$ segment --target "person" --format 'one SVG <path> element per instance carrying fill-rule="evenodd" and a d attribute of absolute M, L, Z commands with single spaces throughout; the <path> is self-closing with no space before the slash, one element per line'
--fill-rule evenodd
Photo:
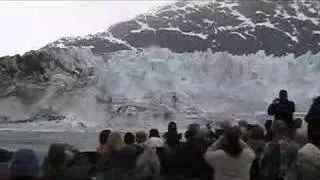
<path fill-rule="evenodd" d="M 136 141 L 137 145 L 142 146 L 144 146 L 147 140 L 147 134 L 143 131 L 138 131 L 136 134 Z"/>
<path fill-rule="evenodd" d="M 111 154 L 121 151 L 124 146 L 125 146 L 123 141 L 122 138 L 121 133 L 117 132 L 113 132 L 109 135 L 107 143 L 108 149 L 109 154 Z"/>
<path fill-rule="evenodd" d="M 201 160 L 205 150 L 202 153 L 200 137 L 200 125 L 195 123 L 189 125 L 185 135 L 187 141 L 186 143 L 182 143 L 178 145 L 172 157 L 171 166 L 171 170 L 170 174 L 176 176 L 181 176 L 187 178 L 199 178 L 200 172 L 200 168 L 199 168 Z"/>
<path fill-rule="evenodd" d="M 78 151 L 69 145 L 65 144 L 58 143 L 54 143 L 49 147 L 48 154 L 45 158 L 42 167 L 43 174 L 43 179 L 48 180 L 56 180 L 63 179 L 66 171 L 68 162 L 70 162 L 76 153 L 80 152 Z"/>
<path fill-rule="evenodd" d="M 302 128 L 302 119 L 298 118 L 294 120 L 294 125 L 293 140 L 302 148 L 306 143 L 307 145 L 308 140 L 307 133 L 307 128 Z"/>
<path fill-rule="evenodd" d="M 108 149 L 108 154 L 102 157 L 98 163 L 97 162 L 97 167 L 96 171 L 97 171 L 94 176 L 96 178 L 110 177 L 110 179 L 118 177 L 123 171 L 124 167 L 121 165 L 124 165 L 123 159 L 121 155 L 121 153 L 125 145 L 122 139 L 121 133 L 117 132 L 112 132 L 109 136 L 107 143 Z"/>
<path fill-rule="evenodd" d="M 136 133 L 136 140 L 138 148 L 142 148 L 143 152 L 140 154 L 138 154 L 138 157 L 136 162 L 136 166 L 135 168 L 136 174 L 139 174 L 138 178 L 149 178 L 157 176 L 161 175 L 160 174 L 161 168 L 161 164 L 157 151 L 156 147 L 151 147 L 152 144 L 146 142 L 147 140 L 147 135 L 144 131 L 140 131 Z M 139 149 L 137 149 L 137 152 L 139 152 Z"/>
<path fill-rule="evenodd" d="M 163 150 L 165 155 L 165 159 L 167 159 L 166 166 L 165 168 L 164 166 L 164 171 L 168 173 L 169 174 L 175 174 L 177 168 L 175 168 L 175 161 L 173 160 L 175 155 L 176 155 L 177 148 L 180 144 L 181 136 L 182 135 L 178 133 L 177 126 L 175 122 L 169 122 L 168 127 L 168 131 L 164 134 L 165 144 Z"/>
<path fill-rule="evenodd" d="M 208 148 L 206 152 L 204 157 L 207 162 L 214 170 L 214 179 L 219 180 L 239 180 L 237 179 L 246 180 L 250 180 L 250 169 L 252 164 L 255 157 L 255 154 L 245 142 L 240 139 L 240 127 L 236 126 L 225 127 L 224 133 L 219 139 Z"/>
<path fill-rule="evenodd" d="M 135 143 L 135 138 L 133 133 L 129 132 L 127 132 L 124 137 L 124 143 L 127 145 L 131 145 Z"/>
<path fill-rule="evenodd" d="M 264 132 L 263 128 L 258 125 L 254 125 L 251 129 L 250 132 L 251 132 L 249 136 L 248 143 L 248 144 L 255 153 L 256 155 L 256 157 L 251 168 L 250 174 L 251 180 L 259 180 L 260 176 L 259 164 L 260 158 L 265 146 L 264 133 Z"/>
<path fill-rule="evenodd" d="M 0 180 L 8 180 L 9 178 L 9 170 L 7 164 L 12 158 L 13 154 L 14 153 L 5 149 L 1 149 L 0 147 Z"/>
<path fill-rule="evenodd" d="M 117 132 L 110 133 L 110 135 L 107 143 L 110 153 L 107 157 L 104 157 L 98 165 L 98 171 L 95 176 L 98 177 L 104 177 L 104 179 L 111 179 L 134 178 L 143 178 L 152 176 L 156 175 L 160 173 L 160 163 L 156 154 L 156 153 L 151 150 L 151 148 L 146 148 L 146 146 L 142 146 L 135 144 L 129 143 L 131 144 L 124 145 L 121 138 L 121 134 Z"/>
<path fill-rule="evenodd" d="M 1 149 L 0 147 L 0 162 L 6 162 L 10 161 L 14 153 L 8 150 L 5 149 Z"/>
<path fill-rule="evenodd" d="M 90 180 L 95 171 L 95 164 L 92 164 L 90 161 L 90 157 L 88 156 L 89 154 L 85 152 L 81 152 L 76 154 L 75 154 L 73 158 L 69 161 L 67 165 L 63 176 L 65 178 L 61 180 Z M 97 153 L 95 154 L 100 155 L 96 152 L 92 152 L 93 153 Z"/>
<path fill-rule="evenodd" d="M 167 175 L 169 171 L 169 165 L 170 159 L 169 155 L 167 151 L 165 151 L 164 145 L 164 141 L 161 139 L 160 134 L 158 129 L 151 129 L 149 132 L 149 137 L 146 143 L 146 146 L 150 147 L 151 149 L 156 150 L 156 153 L 159 159 L 161 168 L 160 174 L 163 175 Z"/>
<path fill-rule="evenodd" d="M 320 176 L 320 123 L 320 119 L 314 120 L 316 119 L 313 119 L 314 121 L 308 125 L 308 137 L 309 143 L 306 144 L 303 148 L 299 150 L 298 154 L 298 158 L 297 167 L 298 167 L 297 174 L 299 180 L 318 180 Z"/>
<path fill-rule="evenodd" d="M 149 138 L 146 143 L 146 145 L 152 148 L 162 148 L 164 146 L 164 142 L 163 141 L 160 137 L 160 134 L 158 129 L 151 129 L 149 132 Z"/>
<path fill-rule="evenodd" d="M 149 138 L 155 137 L 160 138 L 160 134 L 158 129 L 150 129 L 149 134 Z"/>
<path fill-rule="evenodd" d="M 165 141 L 166 139 L 166 144 L 170 149 L 174 150 L 179 143 L 181 139 L 181 137 L 182 137 L 180 133 L 178 133 L 177 126 L 175 122 L 169 122 L 168 126 L 168 130 L 164 135 Z"/>
<path fill-rule="evenodd" d="M 249 125 L 247 121 L 245 120 L 241 120 L 238 122 L 240 129 L 241 134 L 240 132 L 240 138 L 245 142 L 247 142 L 249 137 L 248 137 L 249 135 L 249 131 L 248 133 L 249 129 L 248 130 L 249 126 Z"/>
<path fill-rule="evenodd" d="M 211 141 L 215 141 L 217 138 L 217 136 L 214 129 L 212 129 L 212 127 L 211 123 L 207 123 L 206 125 L 206 129 L 208 129 L 209 133 L 208 137 L 210 137 Z M 205 131 L 204 129 L 203 131 Z"/>
<path fill-rule="evenodd" d="M 281 120 L 285 122 L 287 126 L 288 129 L 292 128 L 293 124 L 293 115 L 295 111 L 295 104 L 293 101 L 289 101 L 288 99 L 288 95 L 286 90 L 281 90 L 279 93 L 279 98 L 274 99 L 272 103 L 268 108 L 268 114 L 274 116 L 274 120 Z"/>
<path fill-rule="evenodd" d="M 205 128 L 201 128 L 200 131 L 200 138 L 202 142 L 203 143 L 209 147 L 216 139 L 215 133 L 209 128 L 207 127 L 203 127 Z"/>
<path fill-rule="evenodd" d="M 262 152 L 265 145 L 264 136 L 264 132 L 263 128 L 258 125 L 255 125 L 251 128 L 249 137 L 248 142 L 248 144 L 251 148 L 256 154 L 256 155 Z"/>
<path fill-rule="evenodd" d="M 97 150 L 98 153 L 102 155 L 104 155 L 108 153 L 108 149 L 107 144 L 108 138 L 111 133 L 111 131 L 109 130 L 103 130 L 99 135 L 99 139 L 100 145 Z"/>
<path fill-rule="evenodd" d="M 273 122 L 273 128 L 272 126 L 273 136 L 273 140 L 267 143 L 261 155 L 260 163 L 259 167 L 260 171 L 260 180 L 282 180 L 290 179 L 294 177 L 295 168 L 299 146 L 289 138 L 289 135 L 286 123 L 280 120 Z"/>
<path fill-rule="evenodd" d="M 161 171 L 161 164 L 158 156 L 157 153 L 150 148 L 149 147 L 145 147 L 143 151 L 138 157 L 136 162 L 135 171 L 136 177 L 143 178 L 150 178 L 159 176 Z"/>
<path fill-rule="evenodd" d="M 13 156 L 13 158 L 10 167 L 10 180 L 34 180 L 38 178 L 39 178 L 40 172 L 40 168 L 39 164 L 38 159 L 34 151 L 30 149 L 19 149 Z"/>
<path fill-rule="evenodd" d="M 315 98 L 312 105 L 311 106 L 306 116 L 305 117 L 305 121 L 309 123 L 312 123 L 314 121 L 319 121 L 320 119 L 320 96 L 319 96 Z"/>
<path fill-rule="evenodd" d="M 265 141 L 267 142 L 272 141 L 272 129 L 271 131 L 272 127 L 272 120 L 267 120 L 264 125 L 265 127 L 266 132 L 265 135 Z"/>

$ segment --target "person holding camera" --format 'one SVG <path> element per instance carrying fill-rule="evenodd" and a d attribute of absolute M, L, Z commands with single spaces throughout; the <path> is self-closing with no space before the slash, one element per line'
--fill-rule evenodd
<path fill-rule="evenodd" d="M 281 120 L 285 122 L 288 128 L 292 128 L 293 126 L 293 115 L 295 111 L 295 104 L 293 101 L 289 101 L 288 98 L 288 94 L 286 90 L 281 90 L 279 93 L 279 98 L 274 99 L 272 103 L 268 108 L 268 114 L 273 116 L 275 117 L 274 120 Z"/>
<path fill-rule="evenodd" d="M 241 133 L 239 126 L 234 126 L 232 127 L 226 127 L 223 134 L 219 138 L 216 142 L 211 145 L 207 150 L 204 157 L 209 166 L 215 171 L 213 179 L 220 180 L 250 180 L 250 170 L 252 165 L 255 158 L 255 154 L 253 150 L 243 141 L 242 141 L 240 137 Z"/>

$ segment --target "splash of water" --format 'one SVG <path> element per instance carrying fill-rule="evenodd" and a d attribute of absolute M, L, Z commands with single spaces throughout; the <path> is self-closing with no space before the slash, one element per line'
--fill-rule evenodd
<path fill-rule="evenodd" d="M 74 121 L 82 122 L 87 126 L 105 126 L 121 128 L 128 128 L 165 127 L 168 120 L 176 120 L 183 125 L 194 121 L 201 122 L 212 121 L 224 115 L 237 114 L 253 114 L 257 112 L 265 111 L 267 106 L 277 94 L 280 89 L 288 89 L 289 97 L 297 103 L 297 111 L 306 111 L 314 97 L 320 94 L 320 83 L 318 79 L 320 72 L 319 54 L 314 55 L 308 54 L 295 59 L 293 55 L 278 58 L 267 56 L 262 52 L 253 55 L 243 56 L 233 56 L 227 53 L 198 52 L 190 53 L 173 53 L 166 49 L 150 48 L 138 53 L 131 51 L 122 51 L 104 56 L 95 56 L 88 50 L 76 52 L 77 57 L 82 60 L 80 64 L 84 68 L 94 68 L 96 73 L 93 83 L 61 93 L 61 85 L 56 85 L 62 82 L 63 86 L 68 86 L 75 82 L 67 77 L 56 75 L 57 83 L 46 90 L 46 95 L 32 107 L 34 112 L 38 108 L 42 107 L 50 108 L 57 112 L 73 117 Z M 26 109 L 29 114 L 30 108 L 22 107 L 17 100 L 11 99 L 11 103 L 3 101 L 0 108 L 7 110 L 14 105 L 17 110 Z M 57 54 L 65 63 L 69 63 L 71 69 L 75 66 L 74 57 L 63 54 Z M 112 103 L 108 102 L 110 98 L 114 99 Z"/>

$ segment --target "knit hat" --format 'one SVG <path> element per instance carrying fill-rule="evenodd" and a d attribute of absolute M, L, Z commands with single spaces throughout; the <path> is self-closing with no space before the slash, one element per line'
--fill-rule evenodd
<path fill-rule="evenodd" d="M 38 159 L 34 151 L 30 149 L 19 149 L 14 155 L 11 164 L 11 178 L 24 177 L 38 177 L 38 176 L 40 172 L 40 168 L 39 164 Z"/>

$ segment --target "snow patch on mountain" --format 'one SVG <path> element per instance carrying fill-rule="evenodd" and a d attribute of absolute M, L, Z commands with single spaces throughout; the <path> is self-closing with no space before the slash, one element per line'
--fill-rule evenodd
<path fill-rule="evenodd" d="M 215 52 L 228 52 L 234 55 L 254 54 L 261 50 L 266 52 L 267 55 L 282 56 L 293 54 L 297 57 L 307 53 L 309 51 L 314 54 L 320 52 L 318 31 L 320 31 L 320 3 L 316 1 L 298 0 L 287 1 L 257 0 L 259 1 L 241 0 L 232 0 L 230 1 L 179 1 L 156 9 L 138 16 L 128 21 L 118 23 L 112 26 L 105 32 L 95 34 L 82 37 L 70 38 L 64 38 L 52 43 L 47 46 L 47 48 L 54 47 L 62 48 L 73 47 L 87 47 L 92 49 L 95 54 L 100 54 L 124 50 L 137 50 L 154 46 L 158 46 L 162 48 L 167 48 L 174 52 L 180 52 L 206 51 L 209 49 Z"/>

